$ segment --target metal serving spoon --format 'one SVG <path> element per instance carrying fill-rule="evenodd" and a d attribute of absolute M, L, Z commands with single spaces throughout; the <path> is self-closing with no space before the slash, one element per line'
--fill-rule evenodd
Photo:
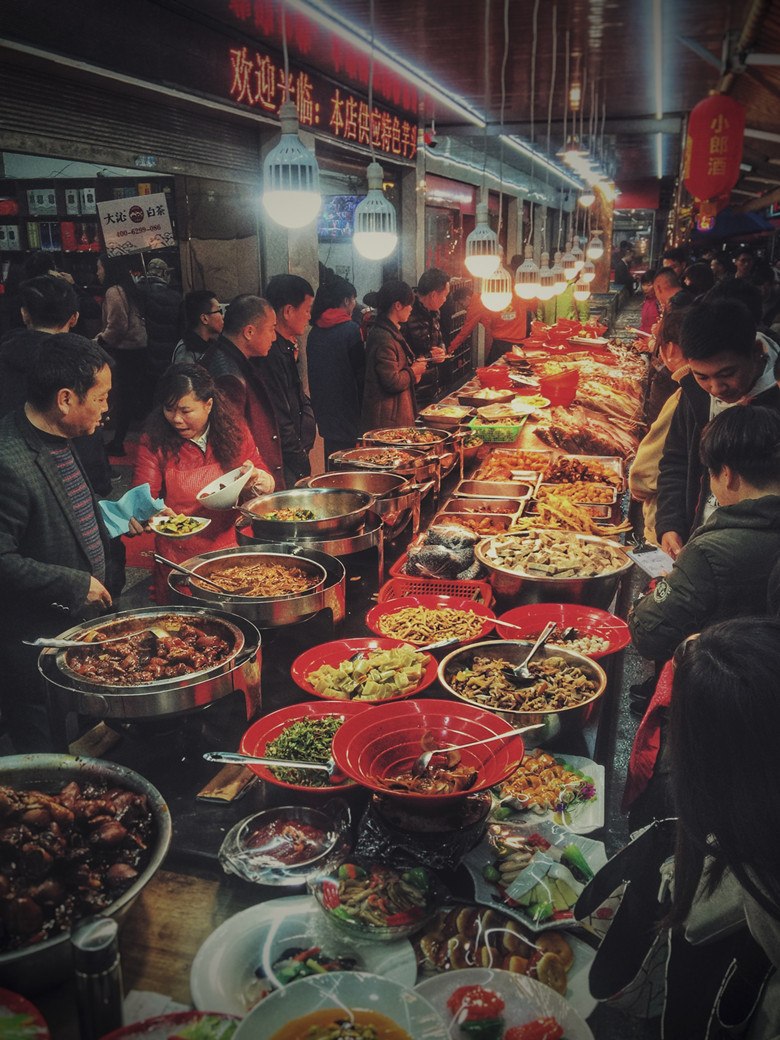
<path fill-rule="evenodd" d="M 88 640 L 39 637 L 34 640 L 22 640 L 25 645 L 41 648 L 88 648 L 92 646 L 98 646 L 126 640 L 132 636 L 136 636 L 150 631 L 159 639 L 166 638 L 173 634 L 161 626 L 148 626 L 148 627 L 121 635 L 103 639 L 94 639 Z"/>
<path fill-rule="evenodd" d="M 464 749 L 496 741 L 504 740 L 510 737 L 543 727 L 542 723 L 514 729 L 509 731 L 462 745 L 454 746 L 448 745 L 442 748 L 427 750 L 422 752 L 412 765 L 412 774 L 419 775 L 425 772 L 434 756 L 441 755 L 449 756 L 450 752 L 459 752 Z M 460 759 L 458 754 L 456 761 L 448 760 L 447 765 L 452 766 L 457 764 Z"/>
<path fill-rule="evenodd" d="M 349 779 L 339 769 L 332 757 L 325 764 L 250 755 L 239 752 L 214 751 L 203 753 L 205 761 L 243 765 L 250 764 L 258 764 L 277 767 L 315 770 L 327 773 L 331 783 L 340 784 Z"/>
<path fill-rule="evenodd" d="M 535 681 L 535 677 L 528 667 L 530 661 L 534 655 L 548 640 L 556 628 L 556 621 L 550 621 L 544 628 L 524 660 L 517 666 L 504 668 L 503 672 L 506 677 L 519 684 L 526 684 Z"/>

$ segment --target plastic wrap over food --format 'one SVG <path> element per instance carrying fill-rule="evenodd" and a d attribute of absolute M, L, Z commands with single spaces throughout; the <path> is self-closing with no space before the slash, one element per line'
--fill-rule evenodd
<path fill-rule="evenodd" d="M 427 545 L 440 545 L 453 550 L 460 550 L 466 548 L 473 548 L 481 538 L 474 531 L 461 524 L 434 524 L 429 529 L 425 538 Z"/>
<path fill-rule="evenodd" d="M 410 545 L 407 555 L 406 574 L 450 580 L 456 579 L 458 574 L 472 565 L 474 557 L 472 548 L 454 550 L 441 545 L 425 545 L 415 547 Z"/>

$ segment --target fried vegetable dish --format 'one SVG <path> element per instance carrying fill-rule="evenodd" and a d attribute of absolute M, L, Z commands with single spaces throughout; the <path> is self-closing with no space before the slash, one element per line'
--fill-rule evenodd
<path fill-rule="evenodd" d="M 268 513 L 256 513 L 259 519 L 285 522 L 304 521 L 310 521 L 316 519 L 315 513 L 309 509 L 299 507 L 297 508 L 287 508 Z"/>
<path fill-rule="evenodd" d="M 373 863 L 368 869 L 356 863 L 346 863 L 339 866 L 336 878 L 323 880 L 320 894 L 323 905 L 337 921 L 370 928 L 404 926 L 422 918 L 428 906 L 430 898 L 431 880 L 426 870 L 420 866 L 404 872 Z"/>
<path fill-rule="evenodd" d="M 315 718 L 302 718 L 292 723 L 265 746 L 264 754 L 271 757 L 307 762 L 327 764 L 331 756 L 331 746 L 333 737 L 344 721 L 343 716 L 336 714 Z M 269 767 L 270 771 L 280 780 L 286 783 L 309 787 L 326 787 L 331 786 L 329 778 L 325 772 L 301 769 Z"/>

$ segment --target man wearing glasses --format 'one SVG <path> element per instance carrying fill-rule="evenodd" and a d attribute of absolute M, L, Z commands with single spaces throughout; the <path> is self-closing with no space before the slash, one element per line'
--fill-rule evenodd
<path fill-rule="evenodd" d="M 201 363 L 203 357 L 210 344 L 218 338 L 223 328 L 223 318 L 221 306 L 214 294 L 207 290 L 195 290 L 186 294 L 183 304 L 186 327 L 183 335 L 175 347 L 172 359 L 173 363 L 187 363 L 196 364 Z"/>

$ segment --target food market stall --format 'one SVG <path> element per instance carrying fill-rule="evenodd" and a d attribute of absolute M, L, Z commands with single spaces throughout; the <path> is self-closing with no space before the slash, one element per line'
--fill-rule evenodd
<path fill-rule="evenodd" d="M 640 362 L 621 347 L 609 364 L 580 349 L 568 357 L 580 372 L 572 409 L 540 403 L 541 384 L 559 374 L 543 367 L 562 355 L 540 352 L 527 366 L 501 362 L 459 396 L 473 395 L 522 371 L 531 394 L 512 395 L 511 439 L 487 416 L 471 412 L 459 419 L 460 445 L 479 426 L 502 437 L 458 458 L 420 504 L 421 524 L 393 531 L 385 547 L 391 570 L 382 584 L 371 551 L 343 555 L 342 610 L 285 613 L 283 623 L 266 624 L 252 597 L 249 616 L 262 631 L 262 713 L 249 720 L 244 697 L 230 694 L 183 716 L 107 721 L 86 735 L 99 756 L 136 770 L 160 791 L 170 810 L 173 832 L 168 858 L 139 894 L 119 937 L 126 991 L 155 991 L 196 1010 L 245 1015 L 265 991 L 277 993 L 282 946 L 260 956 L 268 933 L 296 913 L 300 933 L 333 958 L 357 952 L 357 969 L 444 990 L 457 970 L 470 974 L 487 963 L 552 988 L 584 1019 L 595 1009 L 586 984 L 594 942 L 573 920 L 571 908 L 589 875 L 604 861 L 605 777 L 614 745 L 613 701 L 626 640 L 621 593 L 629 564 L 620 547 L 620 499 L 634 430 L 616 433 L 623 451 L 608 451 L 594 422 L 584 419 L 588 446 L 571 430 L 594 385 L 612 389 L 622 380 L 641 391 Z M 244 870 L 231 870 L 226 842 L 247 819 L 283 807 L 306 807 L 339 822 L 331 887 L 319 880 L 309 895 L 292 868 L 283 882 L 256 867 L 252 844 L 232 848 Z M 480 645 L 490 646 L 492 660 L 517 665 L 549 619 L 558 623 L 559 649 L 546 645 L 530 667 L 543 669 L 563 656 L 580 691 L 572 705 L 532 705 L 522 713 L 484 700 L 457 676 L 475 666 Z M 444 768 L 465 770 L 465 788 L 420 793 L 406 775 L 375 789 L 374 760 L 353 759 L 354 740 L 369 748 L 385 707 L 407 738 L 420 751 L 432 736 L 434 747 L 500 735 L 507 737 Z M 388 923 L 364 922 L 357 942 L 330 920 L 341 903 L 350 918 L 345 876 L 359 885 L 366 863 L 382 857 L 408 888 L 415 861 L 427 868 L 421 913 L 399 918 L 409 925 L 391 939 L 370 934 Z M 294 742 L 278 741 L 295 723 L 323 717 L 339 720 L 324 752 L 345 775 L 231 765 L 222 769 L 202 757 L 213 750 L 297 758 Z M 535 540 L 532 553 L 596 545 L 607 560 L 578 590 L 559 562 L 532 567 L 500 555 L 509 543 L 514 555 Z M 79 1036 L 72 987 L 66 984 L 33 997 L 58 1039 Z M 567 869 L 550 900 L 523 881 L 523 870 L 540 852 Z M 400 665 L 383 654 L 410 643 L 422 665 L 397 677 Z M 462 545 L 429 544 L 431 532 L 449 531 L 472 533 L 470 561 Z M 360 702 L 369 682 L 380 688 L 380 672 L 393 688 L 375 697 L 392 703 Z M 541 733 L 509 737 L 514 725 L 537 724 L 555 718 Z M 478 938 L 490 926 L 505 935 L 497 947 Z M 531 810 L 537 774 L 544 768 L 546 788 Z M 545 595 L 519 596 L 522 586 L 545 586 Z M 460 571 L 450 572 L 442 564 L 454 552 Z M 469 779 L 487 765 L 491 767 L 484 784 Z M 216 596 L 213 607 L 235 610 L 236 605 Z M 196 601 L 200 610 L 210 598 L 201 588 Z M 549 531 L 547 546 L 538 542 L 539 527 Z M 604 392 L 601 408 L 618 408 Z M 448 639 L 457 645 L 419 649 Z M 439 407 L 475 408 L 455 401 Z"/>

